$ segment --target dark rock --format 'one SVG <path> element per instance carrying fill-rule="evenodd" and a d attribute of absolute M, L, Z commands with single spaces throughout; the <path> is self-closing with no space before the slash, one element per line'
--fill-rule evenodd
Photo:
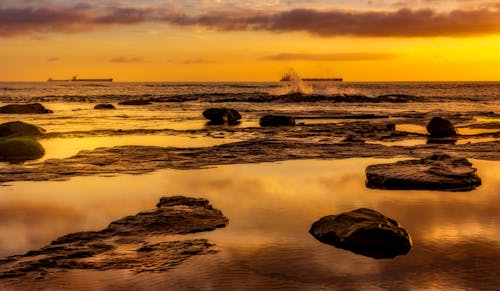
<path fill-rule="evenodd" d="M 477 175 L 476 170 L 468 160 L 464 158 L 456 158 L 443 154 L 437 154 L 427 158 L 416 160 L 409 160 L 388 164 L 372 165 L 366 168 L 366 186 L 370 188 L 385 189 L 403 189 L 426 190 L 457 191 L 470 191 L 481 185 L 481 180 Z"/>
<path fill-rule="evenodd" d="M 294 118 L 289 116 L 273 115 L 267 115 L 263 117 L 262 117 L 259 122 L 260 126 L 295 126 L 295 120 Z"/>
<path fill-rule="evenodd" d="M 30 124 L 19 121 L 15 121 L 13 122 L 9 122 L 0 124 L 0 137 L 4 137 L 25 136 L 36 136 L 41 135 L 45 133 L 44 129 L 35 125 Z"/>
<path fill-rule="evenodd" d="M 336 215 L 325 216 L 313 224 L 309 231 L 315 238 L 324 243 L 332 245 L 338 248 L 346 249 L 355 253 L 379 259 L 390 258 L 408 253 L 412 246 L 412 241 L 410 236 L 404 228 L 400 227 L 398 222 L 376 211 L 364 208 L 361 208 L 356 210 Z"/>
<path fill-rule="evenodd" d="M 130 100 L 124 101 L 117 103 L 120 105 L 149 105 L 152 103 L 148 100 L 142 99 L 136 99 L 134 100 Z"/>
<path fill-rule="evenodd" d="M 433 117 L 426 127 L 431 137 L 445 137 L 456 136 L 457 134 L 455 129 L 452 123 L 448 120 L 444 119 L 440 117 Z"/>
<path fill-rule="evenodd" d="M 450 137 L 446 138 L 429 138 L 426 143 L 430 145 L 435 144 L 444 144 L 455 145 L 457 141 L 457 138 L 453 137 Z"/>
<path fill-rule="evenodd" d="M 13 104 L 7 105 L 0 107 L 0 113 L 17 114 L 38 114 L 53 113 L 53 111 L 45 108 L 42 104 L 38 103 L 35 103 L 31 104 Z"/>
<path fill-rule="evenodd" d="M 163 236 L 185 234 L 202 231 L 212 230 L 227 225 L 228 219 L 218 210 L 213 208 L 207 200 L 180 196 L 161 198 L 157 208 L 153 210 L 141 212 L 134 216 L 128 216 L 113 222 L 105 229 L 98 231 L 81 232 L 70 234 L 54 240 L 51 244 L 36 251 L 31 251 L 24 255 L 13 256 L 0 260 L 1 278 L 17 277 L 29 274 L 43 272 L 49 273 L 63 269 L 111 270 L 124 269 L 139 272 L 159 272 L 171 269 L 195 255 L 210 254 L 217 252 L 206 239 L 193 239 L 187 238 L 181 241 L 178 236 L 173 240 Z M 155 244 L 150 242 L 154 236 Z"/>
<path fill-rule="evenodd" d="M 211 123 L 216 124 L 234 124 L 238 123 L 238 120 L 242 118 L 239 112 L 233 109 L 219 108 L 209 108 L 202 113 L 205 118 L 210 120 Z"/>
<path fill-rule="evenodd" d="M 103 110 L 110 109 L 116 109 L 114 105 L 112 104 L 99 104 L 95 105 L 94 109 L 102 110 L 103 108 Z"/>
<path fill-rule="evenodd" d="M 34 140 L 27 138 L 9 138 L 7 139 L 0 139 L 0 161 L 5 161 L 15 163 L 41 158 L 45 153 L 45 151 L 41 144 Z"/>

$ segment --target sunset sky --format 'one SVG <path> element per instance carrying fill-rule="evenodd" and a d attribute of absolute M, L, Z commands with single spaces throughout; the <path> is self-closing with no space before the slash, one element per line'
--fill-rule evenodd
<path fill-rule="evenodd" d="M 383 81 L 500 80 L 500 0 L 318 0 L 314 1 L 274 0 L 184 0 L 74 1 L 52 0 L 0 0 L 0 81 L 45 81 L 48 77 L 68 78 L 76 74 L 82 77 L 113 77 L 117 81 L 277 81 L 283 73 L 293 67 L 302 77 L 342 77 L 348 81 Z"/>

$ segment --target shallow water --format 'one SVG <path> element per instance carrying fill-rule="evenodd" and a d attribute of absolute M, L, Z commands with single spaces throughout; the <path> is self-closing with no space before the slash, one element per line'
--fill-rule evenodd
<path fill-rule="evenodd" d="M 100 84 L 0 83 L 0 105 L 21 102 L 41 102 L 55 113 L 44 115 L 0 115 L 0 123 L 19 120 L 39 125 L 49 133 L 39 140 L 47 153 L 41 160 L 24 163 L 26 167 L 34 167 L 46 160 L 67 158 L 83 150 L 129 145 L 187 148 L 205 148 L 240 141 L 248 141 L 249 150 L 237 149 L 225 156 L 224 148 L 213 158 L 207 149 L 200 170 L 158 170 L 149 174 L 122 175 L 114 168 L 101 176 L 75 177 L 65 181 L 15 182 L 0 185 L 0 256 L 19 254 L 45 246 L 56 238 L 72 232 L 103 229 L 112 221 L 153 207 L 161 196 L 180 195 L 206 198 L 229 218 L 230 222 L 226 228 L 187 237 L 206 238 L 220 251 L 214 255 L 196 256 L 172 270 L 158 274 L 123 271 L 102 271 L 77 270 L 50 273 L 46 279 L 34 281 L 22 277 L 0 282 L 0 288 L 55 290 L 62 289 L 106 290 L 113 289 L 173 289 L 177 290 L 284 289 L 324 290 L 339 289 L 401 290 L 444 289 L 465 290 L 476 289 L 493 290 L 500 285 L 498 278 L 500 246 L 499 208 L 500 164 L 491 152 L 499 152 L 497 128 L 483 125 L 497 123 L 500 110 L 500 83 L 341 83 L 319 82 L 311 85 L 314 94 L 338 95 L 361 94 L 373 97 L 385 94 L 406 94 L 424 97 L 422 102 L 378 102 L 282 101 L 247 102 L 248 96 L 290 93 L 285 83 L 120 83 Z M 262 156 L 277 152 L 255 146 L 262 142 L 273 140 L 265 146 L 281 148 L 286 145 L 305 142 L 307 151 L 318 146 L 332 157 L 336 149 L 351 157 L 365 156 L 363 144 L 395 146 L 384 150 L 384 157 L 409 158 L 396 154 L 396 147 L 423 146 L 423 153 L 432 152 L 433 145 L 425 145 L 425 122 L 436 115 L 450 117 L 463 135 L 456 144 L 493 142 L 476 150 L 492 161 L 472 160 L 484 184 L 473 192 L 390 191 L 366 189 L 364 171 L 368 165 L 396 161 L 392 159 L 359 158 L 323 160 L 299 160 L 268 163 L 227 165 L 234 154 L 237 161 L 256 162 L 250 158 L 237 160 L 239 152 L 259 156 L 259 161 L 280 160 Z M 413 237 L 414 246 L 408 255 L 389 260 L 374 260 L 320 243 L 307 233 L 310 225 L 323 216 L 356 209 L 360 207 L 372 208 L 399 221 Z M 230 107 L 238 110 L 244 117 L 237 126 L 209 126 L 201 113 L 208 107 Z M 259 128 L 258 121 L 264 114 L 287 114 L 300 117 L 296 128 Z M 147 106 L 117 106 L 121 100 L 140 98 L 162 98 L 176 95 L 195 99 L 185 102 L 156 102 Z M 194 151 L 177 152 L 176 156 L 194 164 L 197 158 Z M 388 115 L 390 117 L 360 120 L 346 118 L 358 114 Z M 93 110 L 97 102 L 115 103 L 116 110 Z M 304 148 L 298 147 L 288 153 L 289 158 L 303 158 Z M 349 135 L 367 143 L 342 143 Z M 393 135 L 384 125 L 396 123 L 397 134 Z M 75 173 L 80 160 L 76 159 L 69 169 Z M 15 169 L 0 163 L 0 169 Z M 120 169 L 135 166 L 129 162 Z M 382 126 L 374 131 L 369 126 Z M 414 149 L 397 153 L 413 153 Z M 22 165 L 14 168 L 22 173 Z"/>
<path fill-rule="evenodd" d="M 72 271 L 52 274 L 45 280 L 37 282 L 19 282 L 17 286 L 62 286 L 70 284 L 79 288 L 104 288 L 108 286 L 140 286 L 145 289 L 156 288 L 179 289 L 330 289 L 334 288 L 415 290 L 432 288 L 443 289 L 494 289 L 498 284 L 500 241 L 499 210 L 500 195 L 497 190 L 500 186 L 499 162 L 472 161 L 483 181 L 483 186 L 472 192 L 458 193 L 426 191 L 388 191 L 368 189 L 364 186 L 364 170 L 367 165 L 395 160 L 358 159 L 325 161 L 293 161 L 247 165 L 233 165 L 201 170 L 162 170 L 149 175 L 106 177 L 82 177 L 63 182 L 16 182 L 3 188 L 0 200 L 2 233 L 0 237 L 1 255 L 19 254 L 45 245 L 57 237 L 71 232 L 103 229 L 110 221 L 148 209 L 152 209 L 159 197 L 180 194 L 208 199 L 230 219 L 227 228 L 188 236 L 206 238 L 220 250 L 218 254 L 194 257 L 173 270 L 159 274 L 135 274 L 119 271 L 92 272 Z M 310 225 L 323 216 L 356 209 L 360 207 L 375 209 L 399 221 L 411 234 L 414 244 L 408 255 L 386 260 L 376 260 L 358 255 L 320 243 L 307 233 Z"/>

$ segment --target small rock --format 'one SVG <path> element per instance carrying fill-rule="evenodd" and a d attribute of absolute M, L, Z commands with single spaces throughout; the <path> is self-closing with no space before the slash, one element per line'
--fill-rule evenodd
<path fill-rule="evenodd" d="M 295 126 L 295 120 L 294 118 L 289 116 L 275 115 L 267 115 L 263 117 L 262 117 L 259 122 L 260 126 Z"/>
<path fill-rule="evenodd" d="M 134 99 L 136 100 L 131 100 L 123 101 L 117 104 L 122 105 L 149 105 L 152 103 L 148 100 L 140 99 Z"/>
<path fill-rule="evenodd" d="M 45 133 L 44 129 L 35 125 L 30 124 L 19 121 L 15 121 L 13 122 L 9 122 L 0 124 L 0 137 L 4 137 L 25 136 L 36 136 L 41 135 Z"/>
<path fill-rule="evenodd" d="M 315 238 L 324 243 L 332 245 L 338 248 L 346 249 L 355 253 L 379 259 L 390 258 L 408 253 L 412 246 L 412 241 L 410 236 L 404 228 L 400 227 L 398 222 L 376 211 L 364 208 L 361 208 L 356 210 L 336 215 L 325 216 L 313 224 L 309 231 Z"/>
<path fill-rule="evenodd" d="M 99 104 L 95 105 L 94 109 L 101 110 L 112 109 L 116 109 L 114 105 L 112 104 Z"/>
<path fill-rule="evenodd" d="M 426 127 L 428 132 L 429 133 L 431 137 L 446 137 L 455 136 L 458 134 L 457 133 L 453 125 L 450 121 L 440 117 L 433 117 Z"/>
<path fill-rule="evenodd" d="M 7 139 L 0 139 L 0 161 L 5 161 L 15 163 L 41 158 L 45 153 L 45 151 L 41 144 L 34 140 L 27 138 L 9 138 Z"/>
<path fill-rule="evenodd" d="M 437 154 L 430 157 L 418 160 L 409 160 L 388 164 L 372 165 L 366 168 L 366 186 L 370 188 L 382 189 L 419 190 L 461 191 L 470 191 L 481 185 L 481 179 L 477 175 L 476 170 L 468 160 L 464 158 L 457 158 L 442 154 Z"/>
<path fill-rule="evenodd" d="M 216 124 L 236 124 L 241 119 L 241 115 L 240 114 L 237 110 L 224 108 L 209 108 L 202 113 L 205 118 L 210 120 L 211 123 Z"/>
<path fill-rule="evenodd" d="M 7 105 L 0 107 L 0 113 L 15 114 L 38 114 L 53 113 L 53 111 L 45 108 L 42 104 L 38 103 L 35 103 L 31 104 L 13 104 Z"/>

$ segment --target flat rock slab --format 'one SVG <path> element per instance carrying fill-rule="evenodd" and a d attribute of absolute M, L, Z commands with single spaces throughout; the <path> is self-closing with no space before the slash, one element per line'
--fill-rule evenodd
<path fill-rule="evenodd" d="M 182 234 L 212 230 L 227 225 L 228 220 L 219 210 L 215 209 L 204 199 L 175 196 L 162 198 L 155 210 L 141 212 L 134 216 L 128 216 L 113 222 L 105 229 L 98 231 L 81 232 L 66 235 L 57 239 L 47 246 L 21 255 L 8 257 L 0 261 L 0 278 L 7 278 L 39 274 L 49 274 L 55 271 L 73 269 L 88 269 L 99 270 L 126 269 L 137 272 L 159 272 L 173 268 L 194 255 L 209 254 L 217 252 L 206 239 L 193 239 L 189 240 L 169 239 L 169 235 Z"/>
<path fill-rule="evenodd" d="M 336 247 L 348 250 L 358 254 L 378 259 L 393 258 L 399 255 L 403 255 L 408 253 L 412 245 L 412 241 L 410 236 L 404 228 L 400 227 L 398 222 L 376 211 L 365 208 L 361 208 L 356 210 L 335 215 L 326 216 L 313 223 L 309 231 L 315 238 L 324 243 L 332 245 Z"/>
<path fill-rule="evenodd" d="M 120 105 L 148 105 L 152 104 L 149 100 L 141 99 L 137 99 L 133 100 L 128 100 L 117 103 Z"/>
<path fill-rule="evenodd" d="M 368 188 L 385 189 L 430 190 L 449 191 L 470 191 L 481 185 L 481 178 L 476 174 L 477 169 L 473 168 L 471 163 L 466 158 L 458 158 L 442 154 L 438 154 L 430 157 L 417 160 L 410 160 L 387 164 L 372 165 L 366 168 L 366 185 Z"/>

